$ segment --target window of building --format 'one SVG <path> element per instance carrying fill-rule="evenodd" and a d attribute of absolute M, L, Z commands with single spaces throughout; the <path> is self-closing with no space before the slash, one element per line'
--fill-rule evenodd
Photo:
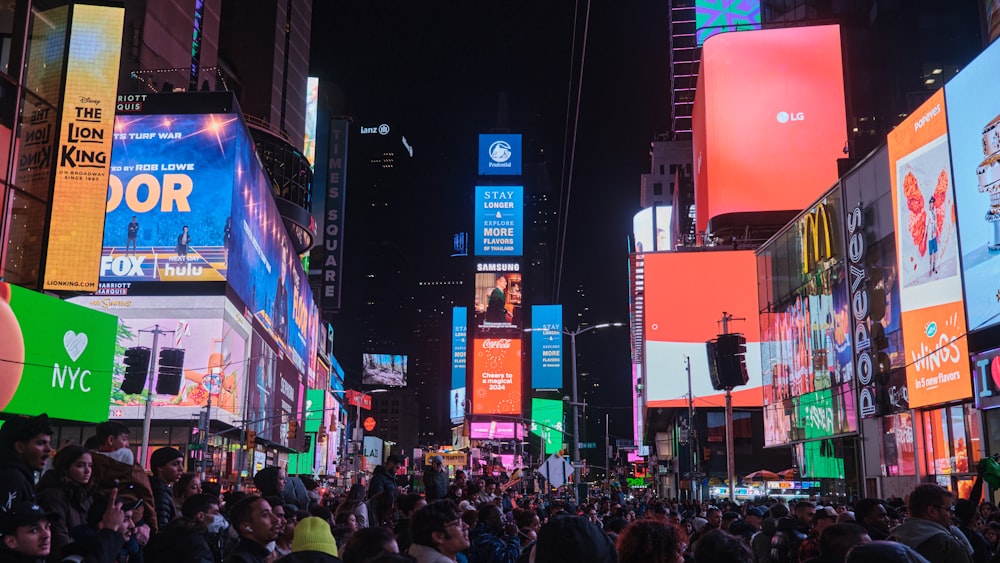
<path fill-rule="evenodd" d="M 663 195 L 663 186 L 662 182 L 654 182 L 653 185 L 653 195 Z"/>
<path fill-rule="evenodd" d="M 948 475 L 954 473 L 970 473 L 981 457 L 981 440 L 978 428 L 979 422 L 979 411 L 970 405 L 955 405 L 921 413 L 925 453 L 925 470 L 927 474 L 938 475 Z"/>
<path fill-rule="evenodd" d="M 916 475 L 916 470 L 914 432 L 912 416 L 908 411 L 897 415 L 887 416 L 882 419 L 883 427 L 883 457 L 886 476 L 911 476 Z"/>

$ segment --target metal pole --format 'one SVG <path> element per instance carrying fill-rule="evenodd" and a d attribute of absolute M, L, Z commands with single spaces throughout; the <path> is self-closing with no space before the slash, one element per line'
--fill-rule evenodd
<path fill-rule="evenodd" d="M 606 443 L 605 469 L 607 485 L 609 490 L 611 489 L 611 472 L 610 468 L 611 452 L 611 447 L 609 439 L 609 414 L 606 413 L 605 418 L 605 445 Z"/>
<path fill-rule="evenodd" d="M 147 395 L 145 405 L 145 409 L 141 450 L 140 459 L 143 466 L 147 468 L 150 456 L 149 447 L 149 440 L 151 421 L 151 406 L 153 390 L 153 376 L 156 372 L 158 347 L 159 325 L 154 325 L 152 348 L 150 361 L 147 373 Z"/>
<path fill-rule="evenodd" d="M 358 484 L 362 483 L 361 476 L 361 457 L 364 453 L 363 448 L 363 436 L 361 432 L 361 403 L 363 399 L 363 392 L 357 399 L 357 405 L 356 424 L 353 430 L 355 457 L 352 467 L 354 468 L 354 483 Z"/>
<path fill-rule="evenodd" d="M 571 344 L 572 400 L 573 404 L 574 422 L 574 459 L 576 463 L 574 471 L 574 500 L 579 507 L 579 493 L 581 473 L 580 466 L 581 461 L 580 454 L 580 424 L 579 411 L 577 362 L 576 343 L 576 336 L 580 331 L 578 326 L 577 332 L 570 332 Z"/>
<path fill-rule="evenodd" d="M 685 360 L 688 385 L 688 443 L 692 456 L 690 472 L 691 472 L 691 493 L 696 496 L 699 482 L 694 476 L 698 469 L 698 457 L 695 439 L 696 434 L 693 415 L 694 413 L 692 384 L 690 362 L 689 356 L 685 356 Z M 700 499 L 700 495 L 695 497 Z"/>
<path fill-rule="evenodd" d="M 726 438 L 727 460 L 727 468 L 729 484 L 728 489 L 730 502 L 735 503 L 735 469 L 734 448 L 733 425 L 733 415 L 731 397 L 731 388 L 726 388 Z"/>

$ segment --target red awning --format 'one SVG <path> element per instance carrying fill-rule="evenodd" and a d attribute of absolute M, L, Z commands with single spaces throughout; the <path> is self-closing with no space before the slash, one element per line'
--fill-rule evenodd
<path fill-rule="evenodd" d="M 763 407 L 763 387 L 754 387 L 746 389 L 736 390 L 731 393 L 733 407 L 741 408 L 754 407 Z M 694 403 L 695 408 L 725 408 L 725 392 L 718 394 L 695 398 Z M 678 398 L 669 400 L 653 401 L 648 402 L 648 408 L 688 408 L 688 398 Z"/>

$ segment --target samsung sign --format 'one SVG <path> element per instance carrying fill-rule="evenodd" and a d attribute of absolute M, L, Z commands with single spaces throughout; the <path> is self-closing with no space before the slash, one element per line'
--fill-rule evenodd
<path fill-rule="evenodd" d="M 522 138 L 520 134 L 480 134 L 479 139 L 478 162 L 478 174 L 482 176 L 493 175 L 522 175 Z"/>

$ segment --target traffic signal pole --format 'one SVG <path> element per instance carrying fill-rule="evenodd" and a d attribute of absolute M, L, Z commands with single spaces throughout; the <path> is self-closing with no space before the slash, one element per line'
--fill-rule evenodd
<path fill-rule="evenodd" d="M 155 367 L 158 362 L 157 358 L 158 346 L 158 338 L 162 331 L 159 330 L 159 326 L 157 323 L 152 331 L 153 339 L 149 365 L 146 378 L 147 390 L 147 394 L 145 402 L 145 409 L 140 458 L 142 467 L 147 467 L 150 458 L 149 445 L 149 438 L 151 422 L 151 402 L 153 391 L 153 376 L 156 372 Z"/>

